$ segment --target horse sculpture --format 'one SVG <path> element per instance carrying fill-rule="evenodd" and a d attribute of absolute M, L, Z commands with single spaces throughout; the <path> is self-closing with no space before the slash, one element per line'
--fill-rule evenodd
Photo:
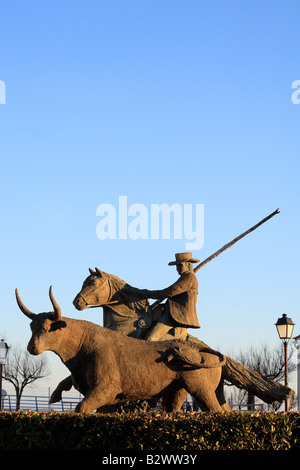
<path fill-rule="evenodd" d="M 103 326 L 109 329 L 116 330 L 126 335 L 140 339 L 144 339 L 152 324 L 160 318 L 165 305 L 155 303 L 151 305 L 148 300 L 143 297 L 142 290 L 130 285 L 116 276 L 107 273 L 95 268 L 95 270 L 89 269 L 90 274 L 83 283 L 82 288 L 73 301 L 75 308 L 81 311 L 88 308 L 103 307 Z M 293 395 L 294 391 L 281 384 L 261 375 L 257 372 L 249 369 L 231 358 L 225 356 L 226 360 L 222 368 L 222 379 L 217 392 L 217 399 L 224 410 L 232 411 L 224 398 L 223 386 L 224 380 L 241 389 L 245 389 L 267 403 L 280 402 Z M 167 334 L 161 340 L 179 339 L 198 343 L 202 349 L 211 349 L 212 354 L 214 350 L 198 339 L 188 334 L 186 328 L 176 327 Z M 182 404 L 186 397 L 187 393 L 182 396 Z"/>
<path fill-rule="evenodd" d="M 128 336 L 143 339 L 154 322 L 158 320 L 164 309 L 164 305 L 155 303 L 150 305 L 148 299 L 143 298 L 142 290 L 132 286 L 114 275 L 106 273 L 95 267 L 95 271 L 89 268 L 90 274 L 85 280 L 82 288 L 73 301 L 75 308 L 81 311 L 87 308 L 103 307 L 103 326 L 110 329 L 117 330 Z M 185 328 L 177 327 L 172 330 L 171 334 L 166 335 L 163 339 L 186 339 L 187 333 Z"/>

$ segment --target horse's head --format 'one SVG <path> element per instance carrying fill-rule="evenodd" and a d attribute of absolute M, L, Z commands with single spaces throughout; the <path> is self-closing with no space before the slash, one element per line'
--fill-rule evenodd
<path fill-rule="evenodd" d="M 82 287 L 81 291 L 78 293 L 73 302 L 74 305 L 77 310 L 82 310 L 87 308 L 91 305 L 104 305 L 110 300 L 111 290 L 110 284 L 107 275 L 102 271 L 95 267 L 95 271 L 89 268 L 90 274 L 85 280 Z"/>

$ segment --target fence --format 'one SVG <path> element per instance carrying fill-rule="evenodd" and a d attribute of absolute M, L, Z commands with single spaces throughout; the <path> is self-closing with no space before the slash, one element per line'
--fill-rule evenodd
<path fill-rule="evenodd" d="M 230 404 L 231 409 L 234 411 L 242 411 L 247 412 L 260 411 L 264 411 L 265 409 L 265 405 L 262 403 L 258 404 L 242 404 L 244 405 L 238 404 Z"/>
<path fill-rule="evenodd" d="M 49 411 L 74 411 L 77 404 L 83 398 L 77 397 L 69 397 L 63 398 L 60 402 L 49 404 L 49 396 L 36 396 L 22 395 L 20 405 L 20 409 L 25 410 L 29 410 L 42 412 Z M 2 397 L 2 411 L 14 411 L 16 408 L 16 395 L 6 395 Z"/>
<path fill-rule="evenodd" d="M 60 412 L 69 411 L 74 411 L 75 408 L 78 402 L 82 400 L 82 397 L 65 397 L 59 402 L 53 404 L 49 404 L 49 396 L 42 396 L 22 395 L 21 399 L 20 408 L 22 410 L 30 410 L 39 412 L 62 411 Z M 230 407 L 235 411 L 251 412 L 252 411 L 263 411 L 265 408 L 264 404 L 247 405 L 231 404 Z M 2 397 L 2 411 L 14 411 L 16 408 L 16 395 L 6 395 Z M 200 409 L 194 401 L 185 400 L 182 407 L 182 411 L 197 411 Z M 160 411 L 160 401 L 156 408 Z"/>

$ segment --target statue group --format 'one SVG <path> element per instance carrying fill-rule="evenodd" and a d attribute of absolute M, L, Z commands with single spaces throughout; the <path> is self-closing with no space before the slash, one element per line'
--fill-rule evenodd
<path fill-rule="evenodd" d="M 27 348 L 31 354 L 39 354 L 48 349 L 59 355 L 71 374 L 58 385 L 51 398 L 51 402 L 60 401 L 63 390 L 68 390 L 73 386 L 83 394 L 84 398 L 77 407 L 77 412 L 110 411 L 112 405 L 123 401 L 140 399 L 147 400 L 163 398 L 164 410 L 169 411 L 179 411 L 188 392 L 197 400 L 202 411 L 231 411 L 225 399 L 223 388 L 225 380 L 238 387 L 246 390 L 268 403 L 284 400 L 294 394 L 291 389 L 267 378 L 213 349 L 187 332 L 188 328 L 200 328 L 196 310 L 198 287 L 196 271 L 212 259 L 277 213 L 278 210 L 219 250 L 194 268 L 195 263 L 200 262 L 189 252 L 177 253 L 169 265 L 176 267 L 179 277 L 175 283 L 161 290 L 150 290 L 133 287 L 116 276 L 97 269 L 91 269 L 73 303 L 78 311 L 99 307 L 103 307 L 103 328 L 93 323 L 63 317 L 50 287 L 50 299 L 55 311 L 35 314 L 24 305 L 16 289 L 17 302 L 22 312 L 31 319 L 32 336 Z M 157 300 L 151 305 L 149 299 Z"/>

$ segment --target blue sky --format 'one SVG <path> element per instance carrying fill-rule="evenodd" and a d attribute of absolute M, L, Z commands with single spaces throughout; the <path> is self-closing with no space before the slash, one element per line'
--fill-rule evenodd
<path fill-rule="evenodd" d="M 176 270 L 167 265 L 176 252 L 185 251 L 185 240 L 98 240 L 96 208 L 105 202 L 118 206 L 118 196 L 127 195 L 129 205 L 139 203 L 149 208 L 151 204 L 204 204 L 204 246 L 193 254 L 202 260 L 280 206 L 281 213 L 198 272 L 199 289 L 197 308 L 201 329 L 190 331 L 213 347 L 226 351 L 266 342 L 271 345 L 278 342 L 274 322 L 285 312 L 296 322 L 295 334 L 299 334 L 299 142 L 300 106 L 292 103 L 292 82 L 300 79 L 299 54 L 299 2 L 295 1 L 110 0 L 42 0 L 2 0 L 0 20 L 1 61 L 0 78 L 6 85 L 6 104 L 0 105 L 1 159 L 1 249 L 0 332 L 10 344 L 27 344 L 30 335 L 28 319 L 19 312 L 14 296 L 15 286 L 28 307 L 37 312 L 50 309 L 48 291 L 50 283 L 65 315 L 102 323 L 102 311 L 78 312 L 71 304 L 90 268 L 96 266 L 142 288 L 163 288 L 177 280 Z"/>

